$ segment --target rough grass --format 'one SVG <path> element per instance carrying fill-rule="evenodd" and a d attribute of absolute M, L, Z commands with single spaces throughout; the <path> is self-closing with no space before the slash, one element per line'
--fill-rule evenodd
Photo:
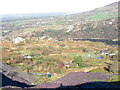
<path fill-rule="evenodd" d="M 15 21 L 16 26 L 20 26 L 26 24 L 30 22 L 30 20 L 18 20 L 20 21 Z"/>
<path fill-rule="evenodd" d="M 54 25 L 65 24 L 67 22 L 65 21 L 58 21 L 60 22 L 56 21 L 58 22 L 54 22 L 48 23 Z"/>
<path fill-rule="evenodd" d="M 117 17 L 117 14 L 115 13 L 108 13 L 102 12 L 98 14 L 96 14 L 94 15 L 89 18 L 100 20 L 106 19 L 110 18 Z"/>
<path fill-rule="evenodd" d="M 110 73 L 103 68 L 97 68 L 99 69 L 94 69 L 88 72 L 99 72 L 106 73 Z"/>
<path fill-rule="evenodd" d="M 61 62 L 64 63 L 66 63 L 67 62 L 71 64 L 71 68 L 69 69 L 74 69 L 75 64 L 77 67 L 76 63 L 75 63 L 70 62 L 74 60 L 74 57 L 81 56 L 84 63 L 85 67 L 89 69 L 89 66 L 93 65 L 91 66 L 95 67 L 94 66 L 98 67 L 103 65 L 107 65 L 104 63 L 108 61 L 105 57 L 105 59 L 96 59 L 97 56 L 99 56 L 99 54 L 95 54 L 97 55 L 93 58 L 84 57 L 84 56 L 89 54 L 93 55 L 92 50 L 97 49 L 101 50 L 103 49 L 110 48 L 110 50 L 112 50 L 115 48 L 108 46 L 106 46 L 102 43 L 91 42 L 77 41 L 79 42 L 73 41 L 68 41 L 70 40 L 62 41 L 53 41 L 41 40 L 35 41 L 38 43 L 36 44 L 34 40 L 29 40 L 30 43 L 25 44 L 21 44 L 21 46 L 19 46 L 15 44 L 12 46 L 16 47 L 17 51 L 13 50 L 14 53 L 18 54 L 18 52 L 24 54 L 28 54 L 28 55 L 32 54 L 30 53 L 35 54 L 35 59 L 34 57 L 32 61 L 29 62 L 32 63 L 36 66 L 36 68 L 31 70 L 32 71 L 40 71 L 49 72 L 47 71 L 54 72 L 56 70 L 57 70 L 58 74 L 59 72 L 63 72 L 64 66 L 64 65 L 61 66 L 62 68 L 61 70 L 54 69 L 57 68 L 61 65 Z M 42 56 L 40 56 L 43 52 L 43 50 L 48 50 L 53 52 L 49 52 L 49 54 L 47 55 L 42 55 L 43 59 L 38 59 Z M 12 47 L 8 48 L 4 47 L 2 48 L 6 48 L 4 52 L 9 54 L 5 56 L 7 57 L 11 57 L 11 52 L 8 53 L 9 49 L 13 48 Z M 86 52 L 83 52 L 84 47 L 85 48 L 90 50 Z M 50 60 L 55 60 L 55 65 L 53 65 L 53 62 L 48 61 Z M 83 68 L 76 67 L 76 70 L 82 69 Z M 25 63 L 24 59 L 21 63 Z M 4 46 L 8 45 L 9 44 L 4 44 Z M 59 46 L 61 45 L 65 46 L 63 47 Z M 42 64 L 40 63 L 42 60 Z M 3 59 L 5 57 L 4 55 Z M 46 63 L 47 61 L 48 65 Z M 42 68 L 42 69 L 39 68 L 43 67 Z M 12 58 L 11 61 L 12 63 Z M 51 46 L 53 47 L 50 47 Z M 73 48 L 70 48 L 71 47 Z M 72 70 L 71 71 L 72 73 Z"/>

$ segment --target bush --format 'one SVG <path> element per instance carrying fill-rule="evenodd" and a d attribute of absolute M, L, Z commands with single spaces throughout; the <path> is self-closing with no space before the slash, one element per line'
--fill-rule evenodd
<path fill-rule="evenodd" d="M 42 55 L 48 55 L 53 52 L 47 49 L 45 49 L 44 51 L 43 49 Z"/>
<path fill-rule="evenodd" d="M 88 49 L 84 48 L 83 51 L 84 52 L 88 52 Z"/>
<path fill-rule="evenodd" d="M 77 56 L 75 57 L 73 63 L 74 61 L 77 65 L 78 64 L 79 69 L 80 68 L 85 67 L 85 65 L 82 59 L 82 56 Z"/>

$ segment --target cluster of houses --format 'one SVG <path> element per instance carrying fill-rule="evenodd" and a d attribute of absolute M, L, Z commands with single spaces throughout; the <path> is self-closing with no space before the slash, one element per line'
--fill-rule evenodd
<path fill-rule="evenodd" d="M 111 57 L 117 55 L 117 53 L 115 52 L 113 52 L 109 50 L 93 50 L 93 53 L 91 54 L 83 55 L 83 57 L 90 58 L 100 59 L 104 59 L 103 55 L 104 56 L 108 56 Z M 72 65 L 73 67 L 73 63 L 71 62 L 67 62 L 63 64 L 66 64 L 64 66 L 67 68 L 71 67 Z M 98 54 L 94 54 L 98 52 L 99 52 L 101 53 Z"/>
<path fill-rule="evenodd" d="M 109 50 L 102 50 L 102 55 L 107 55 L 112 56 L 117 54 L 114 52 L 109 52 Z"/>
<path fill-rule="evenodd" d="M 105 58 L 103 57 L 102 56 L 114 56 L 118 53 L 115 52 L 111 52 L 110 50 L 93 50 L 92 54 L 84 55 L 85 57 L 90 58 L 103 59 Z M 72 62 L 65 62 L 64 65 L 67 69 L 68 68 L 72 66 L 74 66 Z M 30 60 L 34 57 L 30 55 L 24 55 L 24 58 Z M 95 54 L 95 53 L 99 52 L 99 54 Z M 101 56 L 99 56 L 100 54 Z"/>
<path fill-rule="evenodd" d="M 94 54 L 89 54 L 87 55 L 88 58 L 95 58 L 96 57 L 96 59 L 103 59 L 103 57 L 100 57 L 100 56 L 99 57 L 96 57 L 97 55 L 102 55 L 102 56 L 115 56 L 117 53 L 116 52 L 112 52 L 112 51 L 106 49 L 106 50 L 93 50 L 93 52 Z M 98 54 L 96 55 L 96 54 Z"/>

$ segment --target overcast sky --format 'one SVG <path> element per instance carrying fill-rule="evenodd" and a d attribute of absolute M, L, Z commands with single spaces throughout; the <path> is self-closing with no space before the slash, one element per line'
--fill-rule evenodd
<path fill-rule="evenodd" d="M 120 0 L 1 0 L 0 3 L 0 14 L 10 14 L 25 13 L 38 13 L 53 12 L 75 12 L 78 11 L 76 12 L 80 11 L 78 12 L 84 11 L 88 11 L 102 6 L 115 2 Z"/>

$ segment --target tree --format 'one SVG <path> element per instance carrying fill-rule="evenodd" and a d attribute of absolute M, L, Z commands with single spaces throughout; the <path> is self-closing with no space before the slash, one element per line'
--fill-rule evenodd
<path fill-rule="evenodd" d="M 78 65 L 79 68 L 86 66 L 85 65 L 82 59 L 82 56 L 77 56 L 74 58 L 74 62 Z"/>

